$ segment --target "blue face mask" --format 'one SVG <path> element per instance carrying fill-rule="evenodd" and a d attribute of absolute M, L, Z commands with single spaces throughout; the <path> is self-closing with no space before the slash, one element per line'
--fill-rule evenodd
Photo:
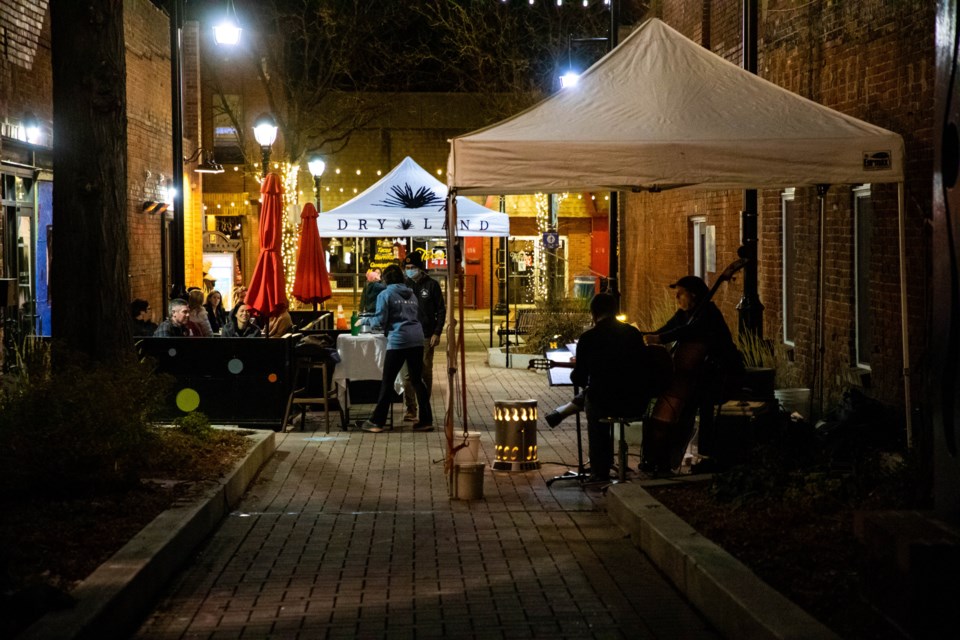
<path fill-rule="evenodd" d="M 414 278 L 417 274 L 418 270 L 414 268 L 415 269 L 406 269 L 405 271 L 405 275 L 409 278 Z"/>

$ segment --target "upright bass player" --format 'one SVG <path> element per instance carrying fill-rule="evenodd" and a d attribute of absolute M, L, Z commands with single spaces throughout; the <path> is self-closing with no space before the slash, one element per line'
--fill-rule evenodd
<path fill-rule="evenodd" d="M 701 278 L 692 275 L 684 276 L 669 286 L 675 290 L 678 309 L 666 324 L 653 332 L 645 332 L 644 340 L 647 345 L 676 343 L 673 350 L 673 379 L 668 389 L 659 396 L 650 417 L 644 422 L 642 471 L 666 473 L 680 466 L 699 413 L 699 452 L 708 456 L 714 444 L 714 413 L 716 405 L 722 402 L 741 377 L 744 369 L 741 357 L 721 312 L 711 299 L 718 286 L 744 265 L 741 259 L 728 267 L 719 277 L 711 290 Z"/>

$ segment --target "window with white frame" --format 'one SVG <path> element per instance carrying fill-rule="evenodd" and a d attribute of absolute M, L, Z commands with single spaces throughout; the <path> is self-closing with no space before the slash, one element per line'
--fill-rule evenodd
<path fill-rule="evenodd" d="M 782 262 L 781 266 L 782 278 L 782 338 L 784 343 L 790 346 L 794 346 L 795 336 L 796 291 L 795 276 L 797 257 L 797 217 L 794 188 L 787 188 L 781 195 L 781 205 L 782 219 L 781 223 L 782 239 Z"/>
<path fill-rule="evenodd" d="M 692 269 L 691 273 L 702 278 L 706 281 L 706 270 L 708 254 L 706 227 L 706 217 L 691 217 L 690 221 L 692 237 L 691 249 L 692 253 Z"/>
<path fill-rule="evenodd" d="M 870 282 L 874 224 L 874 213 L 871 192 L 871 186 L 867 184 L 853 189 L 854 213 L 854 280 L 856 364 L 860 367 L 869 369 L 871 354 L 873 350 L 873 336 L 872 296 Z"/>

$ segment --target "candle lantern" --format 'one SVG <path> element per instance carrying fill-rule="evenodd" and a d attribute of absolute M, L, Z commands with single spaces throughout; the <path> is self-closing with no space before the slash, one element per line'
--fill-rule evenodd
<path fill-rule="evenodd" d="M 495 401 L 494 412 L 496 431 L 495 460 L 492 466 L 496 470 L 523 471 L 539 468 L 537 440 L 537 399 L 523 400 Z"/>

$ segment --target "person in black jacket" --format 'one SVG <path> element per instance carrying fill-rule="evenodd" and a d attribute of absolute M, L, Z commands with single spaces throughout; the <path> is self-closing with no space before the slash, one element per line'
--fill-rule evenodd
<path fill-rule="evenodd" d="M 418 317 L 424 333 L 424 346 L 422 379 L 427 389 L 428 398 L 432 391 L 432 380 L 434 353 L 435 347 L 439 344 L 446 318 L 446 308 L 443 293 L 438 283 L 426 273 L 421 252 L 413 251 L 406 256 L 404 264 L 406 283 L 415 293 L 418 303 Z M 409 375 L 404 376 L 404 400 L 406 409 L 403 421 L 409 423 L 417 423 L 418 415 L 417 396 Z"/>
<path fill-rule="evenodd" d="M 152 336 L 155 332 L 158 325 L 152 321 L 152 309 L 147 301 L 139 298 L 132 301 L 130 305 L 132 320 L 132 328 L 134 336 Z"/>
<path fill-rule="evenodd" d="M 206 297 L 204 308 L 207 312 L 208 317 L 213 333 L 219 333 L 228 322 L 229 316 L 222 303 L 222 296 L 220 292 L 216 290 L 212 290 Z"/>
<path fill-rule="evenodd" d="M 594 326 L 582 334 L 577 343 L 575 364 L 570 376 L 572 384 L 586 389 L 585 410 L 586 414 L 591 475 L 589 482 L 608 482 L 613 460 L 613 442 L 610 426 L 599 421 L 605 417 L 641 417 L 649 404 L 657 372 L 651 354 L 645 346 L 643 336 L 638 329 L 616 319 L 617 300 L 609 293 L 599 293 L 592 298 L 590 305 Z"/>
<path fill-rule="evenodd" d="M 222 337 L 258 337 L 262 334 L 261 330 L 252 319 L 250 307 L 241 301 L 234 308 L 232 315 L 232 319 L 225 324 L 222 330 Z"/>

